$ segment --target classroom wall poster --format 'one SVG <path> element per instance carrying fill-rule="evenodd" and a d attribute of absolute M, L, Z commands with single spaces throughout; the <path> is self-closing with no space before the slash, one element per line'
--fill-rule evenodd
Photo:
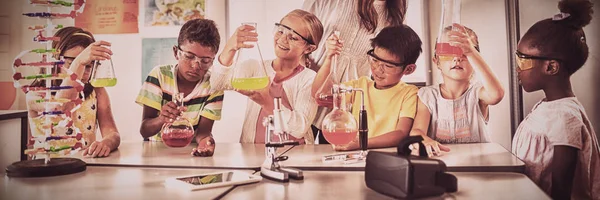
<path fill-rule="evenodd" d="M 143 38 L 142 41 L 142 78 L 142 82 L 144 81 L 151 70 L 155 67 L 160 65 L 171 64 L 176 64 L 177 60 L 175 59 L 173 51 L 173 46 L 177 45 L 177 38 Z"/>
<path fill-rule="evenodd" d="M 205 18 L 205 0 L 146 0 L 144 6 L 145 20 L 145 26 L 181 26 L 186 22 L 193 19 L 201 19 Z"/>
<path fill-rule="evenodd" d="M 85 0 L 85 7 L 82 13 L 75 18 L 75 26 L 83 28 L 95 34 L 114 34 L 135 33 L 139 33 L 138 26 L 139 4 L 138 0 Z"/>

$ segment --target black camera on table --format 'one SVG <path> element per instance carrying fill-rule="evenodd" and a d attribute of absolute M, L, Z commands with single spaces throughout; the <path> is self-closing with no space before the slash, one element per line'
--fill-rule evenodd
<path fill-rule="evenodd" d="M 399 143 L 397 153 L 370 151 L 367 156 L 365 171 L 365 180 L 367 187 L 382 194 L 396 198 L 417 198 L 439 196 L 447 192 L 457 192 L 457 179 L 454 175 L 446 173 L 446 164 L 442 161 L 428 158 L 425 148 L 422 142 L 423 138 L 420 136 L 410 136 Z M 419 144 L 419 156 L 411 155 L 412 150 L 410 147 L 414 144 Z"/>

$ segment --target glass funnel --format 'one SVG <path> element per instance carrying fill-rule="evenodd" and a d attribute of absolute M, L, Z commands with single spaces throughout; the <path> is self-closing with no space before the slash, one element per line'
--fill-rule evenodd
<path fill-rule="evenodd" d="M 111 87 L 116 85 L 117 81 L 114 71 L 112 59 L 107 59 L 109 60 L 99 60 L 93 61 L 93 69 L 92 74 L 90 80 L 90 84 L 95 87 Z"/>
<path fill-rule="evenodd" d="M 172 122 L 164 124 L 162 129 L 161 136 L 163 143 L 170 147 L 184 147 L 190 144 L 194 137 L 194 130 L 192 125 L 188 119 L 184 116 L 179 116 Z M 178 95 L 174 95 L 173 100 L 178 106 L 178 108 L 183 106 L 183 100 L 184 94 L 180 92 Z"/>
<path fill-rule="evenodd" d="M 243 90 L 256 90 L 265 88 L 269 83 L 269 77 L 267 76 L 263 58 L 258 44 L 257 42 L 246 42 L 246 43 L 254 46 L 250 48 L 240 48 L 237 53 L 235 61 L 235 66 L 233 69 L 233 75 L 231 80 L 231 84 L 234 89 Z M 242 25 L 247 25 L 257 27 L 256 23 L 248 22 L 250 23 L 242 23 Z"/>
<path fill-rule="evenodd" d="M 322 131 L 324 136 L 329 143 L 336 145 L 344 145 L 349 143 L 357 137 L 358 131 L 358 124 L 356 120 L 352 114 L 347 110 L 346 101 L 346 93 L 340 91 L 339 85 L 334 85 L 332 90 L 333 102 L 333 110 L 328 114 L 324 117 L 322 124 Z"/>
<path fill-rule="evenodd" d="M 436 43 L 436 48 L 435 52 L 437 56 L 446 56 L 459 57 L 463 55 L 462 50 L 458 47 L 449 45 L 449 38 L 446 32 L 455 30 L 457 28 L 452 24 L 455 23 L 460 24 L 461 12 L 461 0 L 442 0 L 443 4 L 442 7 L 441 22 Z"/>

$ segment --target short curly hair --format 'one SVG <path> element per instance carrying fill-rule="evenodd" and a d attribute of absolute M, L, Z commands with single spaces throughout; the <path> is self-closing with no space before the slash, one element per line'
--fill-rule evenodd
<path fill-rule="evenodd" d="M 220 43 L 220 36 L 218 30 L 214 21 L 207 19 L 194 19 L 185 23 L 181 28 L 178 38 L 178 45 L 182 45 L 186 42 L 192 42 L 197 43 L 205 47 L 211 48 L 215 53 L 218 51 Z"/>

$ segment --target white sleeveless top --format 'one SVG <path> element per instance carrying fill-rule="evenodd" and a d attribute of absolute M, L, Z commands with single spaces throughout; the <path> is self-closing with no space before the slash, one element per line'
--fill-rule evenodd
<path fill-rule="evenodd" d="M 458 98 L 453 100 L 442 98 L 440 91 L 440 86 L 436 85 L 420 88 L 418 92 L 418 96 L 421 102 L 427 106 L 431 115 L 431 119 L 427 135 L 438 142 L 445 143 L 466 143 L 491 142 L 487 129 L 487 122 L 479 106 L 479 101 L 478 92 L 482 85 L 477 83 L 469 86 L 466 92 Z"/>
<path fill-rule="evenodd" d="M 516 132 L 512 144 L 512 152 L 525 163 L 525 174 L 544 191 L 549 195 L 553 187 L 563 187 L 558 183 L 552 183 L 552 169 L 551 165 L 553 161 L 554 151 L 554 146 L 568 146 L 577 149 L 577 162 L 572 184 L 571 199 L 600 199 L 600 147 L 593 127 L 583 107 L 576 97 L 571 97 L 550 101 L 541 100 L 537 103 L 521 123 Z"/>

